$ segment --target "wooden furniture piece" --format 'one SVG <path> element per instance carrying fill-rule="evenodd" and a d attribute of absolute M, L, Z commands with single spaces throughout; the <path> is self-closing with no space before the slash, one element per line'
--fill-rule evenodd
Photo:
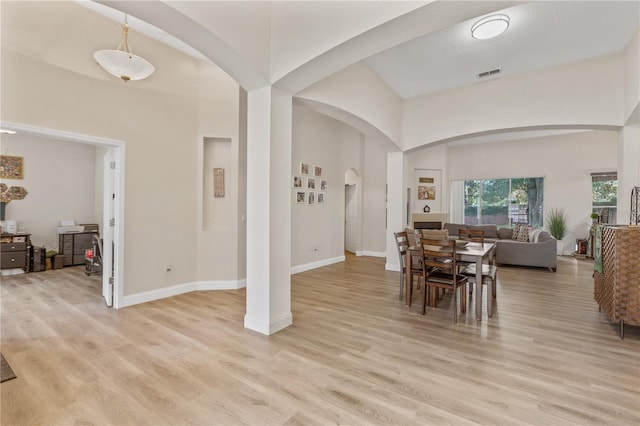
<path fill-rule="evenodd" d="M 476 229 L 460 228 L 458 231 L 458 238 L 463 241 L 472 242 L 476 242 L 484 245 L 484 230 Z M 462 256 L 458 259 L 458 263 L 459 273 L 461 273 L 468 266 L 475 263 L 475 258 Z M 470 290 L 470 292 L 471 294 L 472 290 Z"/>
<path fill-rule="evenodd" d="M 409 285 L 408 284 L 409 293 L 411 293 L 413 286 L 412 280 L 414 276 L 417 276 L 419 281 L 422 276 L 422 268 L 420 263 L 415 261 L 411 262 L 411 266 L 409 270 L 407 270 L 407 247 L 409 247 L 409 240 L 407 232 L 403 231 L 401 232 L 394 233 L 401 269 L 399 299 L 402 300 L 404 287 L 405 287 L 405 276 L 408 281 Z M 420 282 L 418 281 L 418 287 Z"/>
<path fill-rule="evenodd" d="M 640 227 L 620 226 L 622 227 L 604 226 L 602 230 L 601 252 L 602 266 L 602 271 L 595 270 L 594 275 L 594 298 L 598 304 L 600 309 L 606 313 L 610 320 L 620 323 L 620 337 L 624 339 L 624 323 L 640 327 Z M 598 242 L 596 242 L 596 251 L 598 248 Z"/>
<path fill-rule="evenodd" d="M 492 250 L 496 249 L 496 243 L 488 243 L 482 244 L 470 242 L 463 248 L 456 249 L 457 256 L 472 256 L 476 262 L 476 281 L 475 290 L 477 294 L 481 295 L 482 287 L 482 268 L 481 266 L 485 257 L 488 257 Z M 481 321 L 482 317 L 482 297 L 476 297 L 475 305 L 476 313 L 476 320 Z M 421 254 L 421 248 L 418 246 L 412 246 L 407 248 L 407 251 L 412 254 Z M 407 306 L 409 303 L 408 297 L 409 295 L 408 288 L 405 293 Z M 414 256 L 407 257 L 407 262 L 411 262 Z M 408 277 L 405 281 L 405 283 L 408 281 Z M 407 267 L 411 266 L 409 263 Z"/>
<path fill-rule="evenodd" d="M 85 250 L 93 248 L 93 236 L 98 234 L 97 230 L 95 231 L 90 231 L 74 233 L 59 234 L 59 243 L 58 247 L 59 255 L 63 256 L 63 266 L 84 265 L 85 263 Z"/>
<path fill-rule="evenodd" d="M 0 254 L 0 258 L 1 269 L 6 269 L 21 268 L 26 272 L 30 272 L 31 245 L 30 234 L 26 233 L 21 233 L 13 234 L 1 233 Z"/>
<path fill-rule="evenodd" d="M 424 315 L 426 311 L 426 305 L 430 299 L 433 306 L 437 306 L 437 300 L 435 292 L 430 291 L 439 288 L 447 290 L 452 290 L 454 310 L 453 319 L 456 324 L 458 320 L 458 289 L 461 288 L 461 303 L 460 309 L 461 313 L 466 313 L 466 291 L 467 277 L 457 273 L 456 258 L 456 244 L 455 240 L 439 240 L 420 238 L 420 245 L 422 256 L 424 289 L 422 314 Z"/>

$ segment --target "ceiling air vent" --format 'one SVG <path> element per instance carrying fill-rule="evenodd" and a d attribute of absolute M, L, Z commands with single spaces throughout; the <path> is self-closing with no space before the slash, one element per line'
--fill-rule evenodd
<path fill-rule="evenodd" d="M 478 78 L 482 78 L 497 74 L 501 72 L 501 70 L 500 68 L 496 68 L 491 70 L 483 72 L 482 72 L 478 74 Z"/>

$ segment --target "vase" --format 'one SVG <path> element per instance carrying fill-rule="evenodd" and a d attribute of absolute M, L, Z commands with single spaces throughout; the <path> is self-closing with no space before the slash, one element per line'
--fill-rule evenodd
<path fill-rule="evenodd" d="M 562 256 L 563 254 L 564 245 L 564 241 L 562 240 L 557 240 L 557 256 Z"/>

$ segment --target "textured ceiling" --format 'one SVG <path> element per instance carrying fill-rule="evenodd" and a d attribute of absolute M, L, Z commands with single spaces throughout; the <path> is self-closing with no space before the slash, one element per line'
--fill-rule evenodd
<path fill-rule="evenodd" d="M 526 3 L 502 10 L 510 17 L 510 27 L 505 33 L 493 39 L 477 40 L 471 37 L 470 28 L 477 19 L 470 20 L 421 37 L 368 58 L 365 62 L 401 97 L 407 98 L 527 72 L 621 51 L 627 44 L 640 25 L 640 1 L 540 1 Z M 482 79 L 477 78 L 477 73 L 500 67 L 501 74 Z"/>

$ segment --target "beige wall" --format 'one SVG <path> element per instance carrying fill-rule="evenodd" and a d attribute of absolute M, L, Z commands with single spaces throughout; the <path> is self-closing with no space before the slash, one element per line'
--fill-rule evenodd
<path fill-rule="evenodd" d="M 614 54 L 534 72 L 491 81 L 485 83 L 405 100 L 403 120 L 403 149 L 408 150 L 431 143 L 461 136 L 504 129 L 514 129 L 541 126 L 566 126 L 570 128 L 600 125 L 615 127 L 624 124 L 623 118 L 624 92 L 623 87 L 624 75 L 622 54 Z"/>
<path fill-rule="evenodd" d="M 7 49 L 2 49 L 2 120 L 63 131 L 124 141 L 126 146 L 125 245 L 124 291 L 126 295 L 194 280 L 196 267 L 195 218 L 196 194 L 194 182 L 196 181 L 197 105 L 195 101 L 195 86 L 181 96 L 139 89 L 134 83 L 125 84 L 117 80 L 98 81 L 44 63 Z M 196 63 L 182 58 L 186 72 L 195 75 Z M 164 266 L 167 262 L 175 265 L 172 274 L 164 274 Z"/>
<path fill-rule="evenodd" d="M 449 149 L 449 175 L 451 180 L 527 177 L 544 177 L 544 202 L 545 216 L 548 209 L 555 207 L 563 208 L 568 216 L 570 234 L 565 241 L 586 236 L 590 222 L 591 204 L 591 172 L 617 171 L 617 157 L 618 137 L 617 132 L 607 131 L 585 131 L 569 134 L 488 144 L 482 144 L 453 147 Z"/>
<path fill-rule="evenodd" d="M 96 189 L 97 183 L 102 184 L 102 175 L 98 182 L 94 173 L 96 161 L 102 161 L 95 146 L 50 139 L 20 133 L 12 135 L 2 135 L 2 154 L 23 157 L 24 180 L 1 179 L 8 186 L 20 186 L 26 189 L 28 193 L 24 199 L 11 201 L 6 207 L 6 220 L 18 220 L 19 231 L 31 233 L 31 242 L 37 246 L 44 246 L 48 249 L 58 249 L 57 227 L 63 219 L 72 219 L 79 223 L 99 223 L 102 230 L 102 211 L 97 216 L 95 211 Z"/>

